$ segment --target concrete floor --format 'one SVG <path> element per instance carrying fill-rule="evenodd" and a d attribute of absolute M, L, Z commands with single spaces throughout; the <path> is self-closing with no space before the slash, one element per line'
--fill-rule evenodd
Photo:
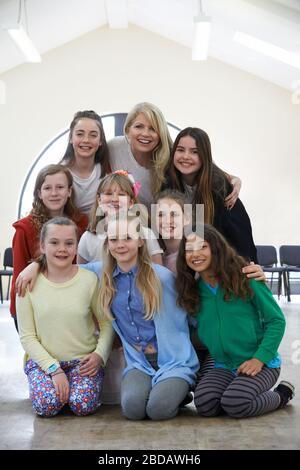
<path fill-rule="evenodd" d="M 280 304 L 285 313 L 287 321 L 286 334 L 280 349 L 283 359 L 281 378 L 292 381 L 296 387 L 296 397 L 286 408 L 258 418 L 236 420 L 225 417 L 215 418 L 198 418 L 192 404 L 180 412 L 179 416 L 172 420 L 161 422 L 131 422 L 122 417 L 119 406 L 102 406 L 95 415 L 81 418 L 75 416 L 68 411 L 54 418 L 46 419 L 37 417 L 33 411 L 28 396 L 27 381 L 22 369 L 23 351 L 19 343 L 18 337 L 8 311 L 7 302 L 0 306 L 0 449 L 56 449 L 123 450 L 142 449 L 146 450 L 181 449 L 201 450 L 210 449 L 300 449 L 300 296 L 293 296 L 290 305 L 283 299 Z M 296 361 L 292 362 L 292 355 L 295 350 L 292 345 L 295 340 L 299 341 Z"/>

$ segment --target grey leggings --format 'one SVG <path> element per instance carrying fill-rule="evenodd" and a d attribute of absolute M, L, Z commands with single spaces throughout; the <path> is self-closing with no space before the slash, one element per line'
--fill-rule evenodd
<path fill-rule="evenodd" d="M 279 394 L 270 390 L 279 377 L 280 369 L 269 368 L 265 366 L 255 377 L 244 375 L 244 374 L 236 376 L 230 370 L 217 368 L 211 370 L 206 373 L 197 384 L 194 394 L 194 402 L 199 414 L 203 416 L 216 416 L 224 412 L 228 415 L 235 418 L 240 418 L 260 415 L 274 410 L 280 406 L 280 398 Z"/>
<path fill-rule="evenodd" d="M 121 388 L 121 405 L 124 416 L 131 420 L 141 420 L 147 417 L 153 420 L 162 420 L 174 418 L 177 415 L 180 404 L 186 396 L 189 390 L 189 384 L 184 379 L 178 378 L 169 378 L 162 381 L 157 384 L 152 388 L 152 378 L 148 375 L 137 369 L 133 369 L 126 374 L 122 381 Z"/>

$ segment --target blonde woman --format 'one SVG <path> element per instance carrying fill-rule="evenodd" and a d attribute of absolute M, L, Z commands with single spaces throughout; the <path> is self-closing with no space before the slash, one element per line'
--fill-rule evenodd
<path fill-rule="evenodd" d="M 139 196 L 141 203 L 149 207 L 152 202 L 153 197 L 160 189 L 164 181 L 164 177 L 172 146 L 172 140 L 169 133 L 166 121 L 161 111 L 153 104 L 147 102 L 143 102 L 136 105 L 128 114 L 125 122 L 124 129 L 125 136 L 121 136 L 111 139 L 108 143 L 110 163 L 112 171 L 117 170 L 122 168 L 127 170 L 133 175 L 134 179 L 140 181 L 142 186 Z"/>
<path fill-rule="evenodd" d="M 98 263 L 90 263 L 84 266 L 100 275 L 99 305 L 102 312 L 113 321 L 113 327 L 122 341 L 127 366 L 124 371 L 121 387 L 121 404 L 123 413 L 129 420 L 140 420 L 148 417 L 154 420 L 170 419 L 176 416 L 180 405 L 195 382 L 195 375 L 199 365 L 196 354 L 190 342 L 186 312 L 177 306 L 173 274 L 164 267 L 152 263 L 143 238 L 139 233 L 139 218 L 128 216 L 124 219 L 109 221 L 105 244 L 107 248 L 103 267 Z"/>

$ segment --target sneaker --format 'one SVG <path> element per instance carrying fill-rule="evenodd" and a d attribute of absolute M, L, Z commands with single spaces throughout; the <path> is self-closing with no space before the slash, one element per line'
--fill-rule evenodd
<path fill-rule="evenodd" d="M 281 381 L 278 386 L 274 389 L 274 392 L 277 392 L 280 396 L 281 402 L 279 406 L 279 408 L 281 408 L 287 405 L 287 404 L 294 396 L 295 387 L 289 382 L 285 381 Z"/>
<path fill-rule="evenodd" d="M 192 402 L 193 400 L 193 394 L 190 392 L 188 392 L 188 393 L 184 399 L 180 404 L 179 406 L 180 408 L 185 406 Z"/>

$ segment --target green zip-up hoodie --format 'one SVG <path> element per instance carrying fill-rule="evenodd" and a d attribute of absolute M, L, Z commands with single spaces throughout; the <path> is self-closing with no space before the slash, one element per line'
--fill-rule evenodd
<path fill-rule="evenodd" d="M 219 287 L 215 295 L 200 278 L 198 282 L 201 302 L 200 309 L 197 315 L 199 339 L 206 345 L 215 362 L 222 363 L 229 369 L 236 369 L 246 360 L 256 358 L 266 364 L 277 355 L 277 351 L 285 330 L 285 318 L 280 308 L 274 299 L 272 293 L 264 283 L 250 280 L 250 286 L 255 296 L 247 301 L 235 297 L 228 301 L 224 301 L 224 291 Z"/>

